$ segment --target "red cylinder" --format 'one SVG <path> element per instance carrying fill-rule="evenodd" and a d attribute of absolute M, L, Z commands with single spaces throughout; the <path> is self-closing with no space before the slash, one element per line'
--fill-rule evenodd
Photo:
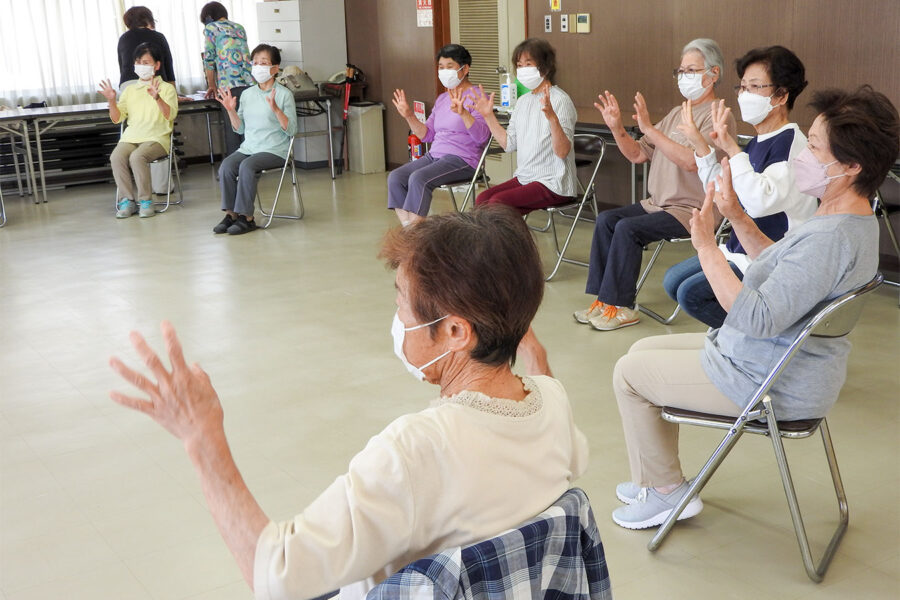
<path fill-rule="evenodd" d="M 420 139 L 414 134 L 410 134 L 408 137 L 408 144 L 410 155 L 411 160 L 416 160 L 420 158 L 424 155 L 424 145 Z"/>

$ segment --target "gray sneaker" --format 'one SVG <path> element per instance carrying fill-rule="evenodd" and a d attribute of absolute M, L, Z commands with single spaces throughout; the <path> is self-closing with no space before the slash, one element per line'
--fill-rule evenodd
<path fill-rule="evenodd" d="M 641 489 L 634 503 L 615 509 L 611 515 L 615 523 L 625 528 L 632 529 L 642 529 L 661 525 L 666 519 L 688 489 L 687 481 L 683 483 L 669 494 L 661 494 L 651 487 Z M 679 516 L 678 521 L 689 518 L 701 513 L 703 506 L 700 497 L 694 497 Z"/>
<path fill-rule="evenodd" d="M 139 218 L 153 217 L 156 213 L 152 200 L 140 200 Z"/>
<path fill-rule="evenodd" d="M 116 218 L 127 218 L 138 212 L 135 202 L 124 197 L 117 202 L 117 209 Z"/>
<path fill-rule="evenodd" d="M 619 500 L 627 505 L 635 503 L 641 490 L 639 485 L 629 481 L 621 483 L 616 486 L 616 495 Z"/>
<path fill-rule="evenodd" d="M 589 308 L 576 311 L 572 314 L 576 321 L 582 324 L 589 324 L 591 318 L 602 314 L 606 305 L 598 300 L 595 300 Z"/>

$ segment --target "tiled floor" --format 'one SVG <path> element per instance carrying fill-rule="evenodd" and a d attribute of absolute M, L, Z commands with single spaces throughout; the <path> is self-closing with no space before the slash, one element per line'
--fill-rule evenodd
<path fill-rule="evenodd" d="M 112 353 L 134 360 L 126 335 L 137 328 L 159 344 L 158 322 L 165 317 L 176 323 L 188 355 L 210 373 L 224 404 L 231 445 L 246 479 L 272 518 L 288 518 L 340 473 L 366 440 L 399 414 L 423 408 L 436 390 L 413 380 L 392 354 L 389 332 L 394 305 L 392 274 L 375 258 L 380 237 L 395 218 L 384 209 L 385 175 L 345 174 L 333 183 L 323 171 L 302 175 L 307 218 L 240 237 L 214 236 L 209 229 L 219 220 L 213 171 L 201 164 L 186 171 L 186 203 L 152 219 L 114 220 L 110 186 L 88 186 L 51 194 L 49 206 L 7 196 L 10 225 L 0 231 L 0 600 L 64 599 L 245 599 L 251 597 L 206 511 L 199 486 L 178 442 L 144 417 L 112 404 L 108 389 L 123 388 L 105 363 Z M 604 541 L 616 598 L 896 598 L 900 593 L 900 446 L 898 294 L 886 286 L 874 295 L 856 332 L 848 382 L 830 421 L 850 501 L 851 526 L 824 583 L 812 584 L 804 574 L 768 440 L 746 438 L 707 488 L 703 514 L 680 525 L 655 555 L 645 549 L 652 532 L 629 532 L 614 525 L 608 515 L 617 504 L 612 488 L 628 474 L 620 424 L 610 385 L 612 366 L 634 340 L 647 335 L 704 329 L 683 315 L 669 328 L 650 321 L 618 332 L 602 333 L 575 324 L 570 313 L 590 302 L 583 293 L 584 269 L 566 265 L 548 287 L 535 327 L 571 397 L 577 420 L 591 442 L 591 466 L 578 484 L 590 495 Z M 836 512 L 818 439 L 788 444 L 817 553 Z M 685 468 L 696 470 L 719 438 L 717 433 L 690 429 L 681 434 Z M 664 266 L 690 253 L 686 244 L 666 250 L 643 298 L 648 305 L 667 305 L 659 283 Z M 580 228 L 573 247 L 585 250 L 591 230 Z M 546 234 L 539 239 L 546 259 L 553 255 Z M 449 200 L 439 198 L 434 210 L 449 210 Z"/>

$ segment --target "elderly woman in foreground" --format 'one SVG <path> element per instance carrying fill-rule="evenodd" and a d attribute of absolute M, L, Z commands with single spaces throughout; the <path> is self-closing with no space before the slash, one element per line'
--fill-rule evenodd
<path fill-rule="evenodd" d="M 702 210 L 694 211 L 690 232 L 703 270 L 727 316 L 722 327 L 706 334 L 685 334 L 651 337 L 638 341 L 616 364 L 613 383 L 623 424 L 632 479 L 616 488 L 617 497 L 628 505 L 612 512 L 615 523 L 634 530 L 661 524 L 687 490 L 678 457 L 678 427 L 659 418 L 662 406 L 737 416 L 816 307 L 870 281 L 878 266 L 878 226 L 869 202 L 900 151 L 898 112 L 885 96 L 865 86 L 853 93 L 832 90 L 817 93 L 811 104 L 819 113 L 809 130 L 808 147 L 793 160 L 794 180 L 799 192 L 822 200 L 813 217 L 788 231 L 780 241 L 772 243 L 741 208 L 731 186 L 729 161 L 722 160 L 722 175 L 717 179 L 721 193 L 710 182 Z M 843 338 L 809 338 L 770 391 L 776 416 L 784 421 L 823 417 L 836 400 L 845 379 L 849 342 Z M 713 202 L 733 226 L 752 261 L 740 280 L 717 247 L 713 229 Z M 690 518 L 703 509 L 699 496 L 689 503 L 680 518 Z"/>
<path fill-rule="evenodd" d="M 522 219 L 509 208 L 493 207 L 467 213 L 432 216 L 411 227 L 389 232 L 381 254 L 396 271 L 397 309 L 391 326 L 396 354 L 414 376 L 440 387 L 440 395 L 420 412 L 401 416 L 373 438 L 351 461 L 348 470 L 293 519 L 280 523 L 270 522 L 240 476 L 224 435 L 222 407 L 207 375 L 197 365 L 187 365 L 173 327 L 165 322 L 162 327 L 172 369 L 168 372 L 140 334 L 131 333 L 132 341 L 152 375 L 143 376 L 113 357 L 110 366 L 150 399 L 111 392 L 114 401 L 147 414 L 180 439 L 201 480 L 212 515 L 257 599 L 308 598 L 342 587 L 341 598 L 362 598 L 369 588 L 408 563 L 446 548 L 489 538 L 541 512 L 566 491 L 587 466 L 586 438 L 575 426 L 566 393 L 558 381 L 545 376 L 518 377 L 509 368 L 542 299 L 543 283 L 538 253 Z"/>

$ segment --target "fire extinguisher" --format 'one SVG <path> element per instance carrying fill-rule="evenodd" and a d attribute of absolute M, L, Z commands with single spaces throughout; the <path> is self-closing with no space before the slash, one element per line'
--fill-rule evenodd
<path fill-rule="evenodd" d="M 424 155 L 424 144 L 416 135 L 410 132 L 408 139 L 408 147 L 411 160 L 416 161 Z"/>

